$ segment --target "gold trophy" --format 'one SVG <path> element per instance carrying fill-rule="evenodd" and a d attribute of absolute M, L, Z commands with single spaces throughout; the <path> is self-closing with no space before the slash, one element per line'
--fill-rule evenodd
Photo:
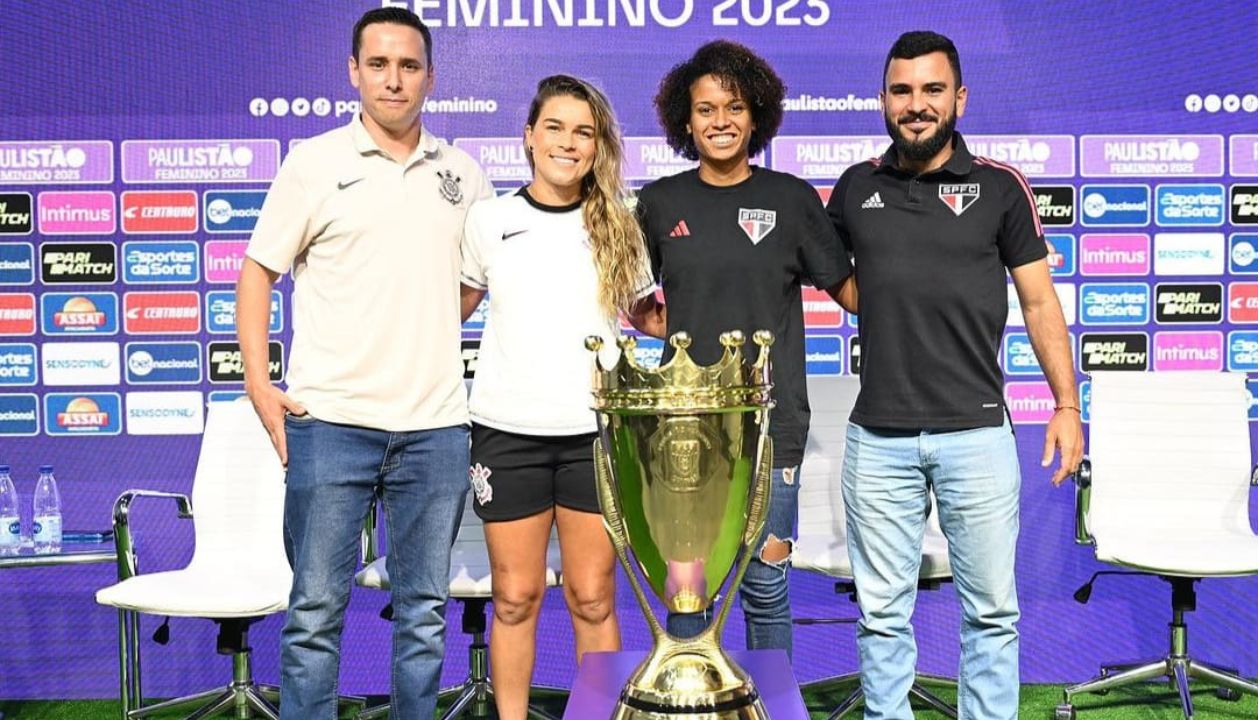
<path fill-rule="evenodd" d="M 653 371 L 639 366 L 633 356 L 634 337 L 620 338 L 621 357 L 615 366 L 605 370 L 598 358 L 602 338 L 588 337 L 586 347 L 596 353 L 593 396 L 600 431 L 593 452 L 603 520 L 653 634 L 654 647 L 623 689 L 612 720 L 767 720 L 769 716 L 750 678 L 718 645 L 723 625 L 764 524 L 769 499 L 772 447 L 767 432 L 772 405 L 769 350 L 774 336 L 765 330 L 753 334 L 759 355 L 751 365 L 743 360 L 744 333 L 736 331 L 721 334 L 722 357 L 715 365 L 699 367 L 687 352 L 692 340 L 683 332 L 668 339 L 677 352 L 669 363 Z M 638 567 L 651 590 L 671 612 L 688 613 L 709 609 L 736 561 L 729 592 L 709 627 L 695 638 L 681 639 L 668 634 L 655 616 L 634 566 Z"/>

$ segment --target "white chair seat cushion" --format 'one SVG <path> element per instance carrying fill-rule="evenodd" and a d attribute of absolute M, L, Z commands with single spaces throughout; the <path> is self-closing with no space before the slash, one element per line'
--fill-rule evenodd
<path fill-rule="evenodd" d="M 1222 531 L 1219 535 L 1196 537 L 1191 541 L 1185 538 L 1177 538 L 1153 530 L 1129 528 L 1125 533 L 1114 533 L 1115 537 L 1097 538 L 1096 557 L 1101 561 L 1140 569 L 1163 575 L 1194 577 L 1246 575 L 1257 573 L 1256 536 L 1250 533 Z"/>
<path fill-rule="evenodd" d="M 817 572 L 838 578 L 849 579 L 853 577 L 852 566 L 844 537 L 805 535 L 797 538 L 792 549 L 792 565 L 796 568 Z M 944 537 L 930 533 L 924 537 L 919 578 L 941 580 L 951 577 L 952 573 L 948 556 L 948 548 Z"/>
<path fill-rule="evenodd" d="M 457 547 L 452 554 L 449 591 L 450 596 L 460 598 L 490 597 L 492 589 L 489 563 L 484 546 L 476 546 L 476 551 L 463 551 Z M 387 590 L 391 587 L 386 564 L 386 556 L 381 556 L 358 572 L 355 577 L 356 584 L 364 587 Z M 560 584 L 560 579 L 558 550 L 549 547 L 546 572 L 546 585 L 551 588 Z"/>
<path fill-rule="evenodd" d="M 187 569 L 138 575 L 96 592 L 96 601 L 104 605 L 156 615 L 227 618 L 259 616 L 286 610 L 292 575 L 279 572 L 269 576 L 226 575 L 222 572 L 210 573 Z"/>

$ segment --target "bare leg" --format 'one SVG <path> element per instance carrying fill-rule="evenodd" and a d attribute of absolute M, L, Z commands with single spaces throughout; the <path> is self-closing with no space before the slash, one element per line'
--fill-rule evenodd
<path fill-rule="evenodd" d="M 578 663 L 587 651 L 615 651 L 621 648 L 620 634 L 614 606 L 615 591 L 614 550 L 602 523 L 602 515 L 556 506 L 555 511 L 561 550 L 564 595 L 570 612 L 573 625 L 577 658 Z"/>
<path fill-rule="evenodd" d="M 491 679 L 498 716 L 504 720 L 525 720 L 535 654 L 535 635 L 542 598 L 546 585 L 546 551 L 553 519 L 553 510 L 548 510 L 520 520 L 484 523 L 484 528 L 491 564 L 494 618 L 490 633 Z"/>

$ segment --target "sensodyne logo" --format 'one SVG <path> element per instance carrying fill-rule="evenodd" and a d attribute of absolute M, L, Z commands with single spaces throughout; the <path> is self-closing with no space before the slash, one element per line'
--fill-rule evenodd
<path fill-rule="evenodd" d="M 1150 187 L 1145 185 L 1086 185 L 1081 187 L 1081 224 L 1088 226 L 1136 226 L 1145 225 L 1150 222 Z"/>
<path fill-rule="evenodd" d="M 1223 185 L 1215 184 L 1161 184 L 1155 188 L 1156 212 L 1155 220 L 1157 225 L 1166 226 L 1223 225 L 1225 217 L 1225 189 Z"/>
<path fill-rule="evenodd" d="M 127 382 L 133 384 L 192 384 L 199 383 L 202 377 L 201 364 L 201 346 L 195 342 L 172 342 L 170 343 L 130 343 L 126 346 Z"/>
<path fill-rule="evenodd" d="M 195 241 L 133 241 L 124 243 L 122 250 L 124 262 L 123 270 L 124 282 L 128 284 L 157 284 L 196 283 L 200 278 L 200 249 Z"/>
<path fill-rule="evenodd" d="M 197 391 L 171 392 L 153 392 L 137 391 L 127 393 L 126 399 L 127 411 L 127 433 L 131 435 L 194 435 L 202 432 L 204 420 L 204 406 L 202 394 Z"/>
<path fill-rule="evenodd" d="M 1075 220 L 1075 190 L 1073 186 L 1032 186 L 1035 201 L 1039 218 L 1043 226 L 1065 226 L 1072 225 Z"/>
<path fill-rule="evenodd" d="M 37 354 L 35 345 L 28 343 L 11 343 L 9 344 L 0 344 L 0 386 L 25 386 L 37 384 Z"/>
<path fill-rule="evenodd" d="M 1086 333 L 1081 336 L 1079 364 L 1082 372 L 1090 372 L 1096 370 L 1121 370 L 1144 371 L 1148 368 L 1149 338 L 1145 333 L 1116 333 L 1104 334 Z"/>
<path fill-rule="evenodd" d="M 205 231 L 212 233 L 247 233 L 252 232 L 259 216 L 266 196 L 264 191 L 224 191 L 207 191 L 204 196 L 205 208 Z"/>
<path fill-rule="evenodd" d="M 32 206 L 32 197 L 30 193 L 2 193 L 0 197 L 0 234 L 25 235 L 33 233 Z"/>
<path fill-rule="evenodd" d="M 1154 274 L 1159 275 L 1219 275 L 1225 273 L 1225 237 L 1223 233 L 1156 233 L 1154 240 Z"/>
<path fill-rule="evenodd" d="M 119 364 L 119 344 L 115 342 L 46 342 L 41 347 L 41 355 L 43 376 L 42 381 L 45 386 L 91 386 L 118 385 L 121 375 Z"/>
<path fill-rule="evenodd" d="M 116 280 L 116 246 L 112 243 L 46 243 L 40 246 L 41 260 L 41 281 L 46 284 L 113 284 Z"/>
<path fill-rule="evenodd" d="M 1256 184 L 1248 185 L 1233 185 L 1230 189 L 1230 220 L 1233 225 L 1256 225 L 1260 216 L 1260 198 Z"/>
<path fill-rule="evenodd" d="M 1160 283 L 1155 287 L 1156 323 L 1220 323 L 1223 319 L 1223 286 L 1218 283 L 1189 284 L 1173 283 Z"/>

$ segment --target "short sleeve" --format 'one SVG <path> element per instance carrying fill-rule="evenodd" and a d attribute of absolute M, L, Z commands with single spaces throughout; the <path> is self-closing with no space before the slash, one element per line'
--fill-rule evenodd
<path fill-rule="evenodd" d="M 1024 176 L 1017 169 L 995 164 L 994 169 L 1006 178 L 1002 222 L 998 243 L 999 254 L 1006 268 L 1015 268 L 1045 258 L 1048 253 L 1036 206 L 1035 198 Z"/>
<path fill-rule="evenodd" d="M 827 214 L 839 241 L 846 252 L 851 254 L 853 251 L 851 239 L 844 217 L 844 201 L 851 176 L 851 171 L 845 171 L 834 186 L 826 206 Z"/>
<path fill-rule="evenodd" d="M 484 199 L 474 203 L 466 215 L 461 243 L 461 274 L 460 279 L 462 284 L 484 290 L 489 286 L 486 275 L 484 247 L 486 232 L 483 218 L 487 203 Z"/>
<path fill-rule="evenodd" d="M 816 288 L 827 289 L 841 284 L 851 273 L 847 254 L 823 205 L 815 190 L 801 180 L 802 206 L 801 216 L 803 224 L 799 254 L 803 277 Z"/>
<path fill-rule="evenodd" d="M 647 251 L 649 276 L 656 282 L 660 282 L 660 271 L 661 263 L 659 246 L 651 231 L 653 211 L 651 197 L 652 192 L 650 186 L 642 188 L 639 192 L 635 210 Z"/>
<path fill-rule="evenodd" d="M 247 256 L 269 270 L 281 274 L 288 272 L 294 260 L 310 242 L 309 232 L 311 215 L 311 207 L 307 189 L 301 177 L 300 163 L 294 161 L 301 154 L 291 154 L 282 165 L 268 191 L 246 251 Z"/>

